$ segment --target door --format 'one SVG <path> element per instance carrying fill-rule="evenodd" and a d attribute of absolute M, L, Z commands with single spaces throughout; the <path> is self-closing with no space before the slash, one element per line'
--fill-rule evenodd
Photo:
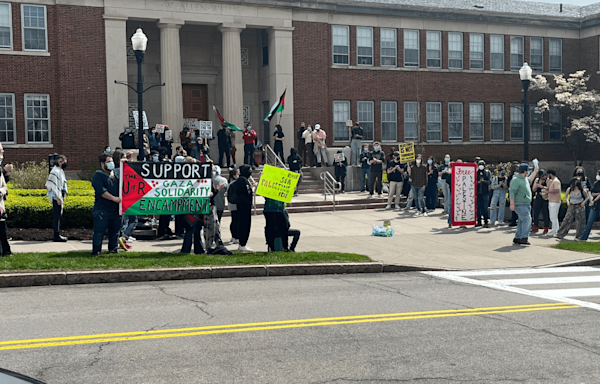
<path fill-rule="evenodd" d="M 208 120 L 208 110 L 207 89 L 207 85 L 183 85 L 183 110 L 184 118 L 196 118 L 204 121 Z"/>

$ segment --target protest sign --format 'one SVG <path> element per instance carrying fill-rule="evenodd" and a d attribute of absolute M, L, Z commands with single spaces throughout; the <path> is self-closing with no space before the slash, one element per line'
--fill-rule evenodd
<path fill-rule="evenodd" d="M 345 159 L 345 157 L 343 153 L 335 153 L 334 156 L 334 162 L 338 163 L 339 162 L 343 162 Z"/>
<path fill-rule="evenodd" d="M 169 129 L 165 130 L 165 140 L 168 141 L 172 140 L 172 130 L 167 130 Z"/>
<path fill-rule="evenodd" d="M 300 174 L 276 167 L 267 165 L 265 165 L 257 187 L 256 194 L 271 199 L 288 203 L 291 202 L 292 198 L 294 192 L 300 176 Z"/>
<path fill-rule="evenodd" d="M 183 128 L 189 128 L 190 131 L 192 131 L 197 128 L 199 128 L 198 119 L 196 118 L 184 118 L 183 121 Z"/>
<path fill-rule="evenodd" d="M 121 162 L 120 196 L 122 200 L 120 204 L 120 213 L 126 215 L 208 214 L 209 206 L 212 181 L 212 164 L 173 163 L 167 162 Z"/>
<path fill-rule="evenodd" d="M 212 128 L 212 121 L 200 121 L 200 137 L 203 138 L 208 139 L 212 139 L 213 135 Z"/>
<path fill-rule="evenodd" d="M 352 127 L 353 125 L 353 124 L 352 120 L 347 120 L 346 122 L 346 126 L 348 127 Z"/>
<path fill-rule="evenodd" d="M 471 163 L 451 163 L 452 171 L 452 225 L 474 225 L 476 221 L 476 186 L 477 164 Z"/>
<path fill-rule="evenodd" d="M 149 128 L 149 126 L 146 113 L 147 112 L 143 111 L 143 128 L 144 130 L 148 130 Z M 138 111 L 132 111 L 133 116 L 134 118 L 136 129 L 139 129 L 139 124 Z"/>
<path fill-rule="evenodd" d="M 402 163 L 406 163 L 411 162 L 415 160 L 415 157 L 414 142 L 409 142 L 411 143 L 407 143 L 399 144 L 400 162 Z"/>
<path fill-rule="evenodd" d="M 156 124 L 155 128 L 156 132 L 160 133 L 164 133 L 165 129 L 168 129 L 168 125 Z"/>

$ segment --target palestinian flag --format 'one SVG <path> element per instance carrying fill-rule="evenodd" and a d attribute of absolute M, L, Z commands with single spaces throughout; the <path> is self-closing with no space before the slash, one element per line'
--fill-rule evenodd
<path fill-rule="evenodd" d="M 221 124 L 224 125 L 232 130 L 237 131 L 243 131 L 242 129 L 238 127 L 233 124 L 227 122 L 222 116 L 216 108 L 217 107 L 213 106 L 213 109 L 217 116 L 220 121 Z"/>
<path fill-rule="evenodd" d="M 271 120 L 276 113 L 280 113 L 284 110 L 285 104 L 285 96 L 286 90 L 285 90 L 279 99 L 272 107 L 269 113 L 265 116 L 264 121 L 271 121 Z"/>

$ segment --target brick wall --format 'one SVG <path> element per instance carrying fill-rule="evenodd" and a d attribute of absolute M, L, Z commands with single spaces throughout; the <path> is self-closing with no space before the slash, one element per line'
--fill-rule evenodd
<path fill-rule="evenodd" d="M 50 94 L 50 124 L 52 148 L 11 148 L 6 144 L 5 155 L 6 162 L 40 161 L 47 158 L 49 153 L 62 153 L 68 156 L 72 169 L 79 169 L 87 163 L 97 163 L 97 156 L 108 142 L 107 113 L 106 68 L 103 8 L 62 5 L 47 5 L 48 49 L 50 56 L 36 56 L 0 55 L 0 66 L 3 70 L 0 92 L 15 94 L 15 118 L 16 144 L 26 144 L 24 94 L 30 93 Z M 12 10 L 14 51 L 21 51 L 21 10 L 20 3 L 12 3 Z"/>

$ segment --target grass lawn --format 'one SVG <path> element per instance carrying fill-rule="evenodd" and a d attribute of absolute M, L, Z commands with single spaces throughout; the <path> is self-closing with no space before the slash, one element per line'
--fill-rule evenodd
<path fill-rule="evenodd" d="M 564 242 L 556 245 L 553 247 L 556 248 L 566 250 L 581 252 L 596 254 L 600 254 L 600 243 L 596 242 Z"/>
<path fill-rule="evenodd" d="M 96 270 L 159 268 L 169 268 L 203 266 L 252 265 L 303 263 L 348 262 L 371 262 L 371 259 L 363 255 L 331 252 L 309 252 L 289 253 L 285 252 L 263 253 L 235 253 L 231 255 L 206 255 L 136 252 L 121 252 L 117 254 L 104 253 L 97 257 L 91 256 L 89 252 L 66 252 L 62 253 L 17 253 L 0 259 L 0 272 L 10 272 Z"/>

